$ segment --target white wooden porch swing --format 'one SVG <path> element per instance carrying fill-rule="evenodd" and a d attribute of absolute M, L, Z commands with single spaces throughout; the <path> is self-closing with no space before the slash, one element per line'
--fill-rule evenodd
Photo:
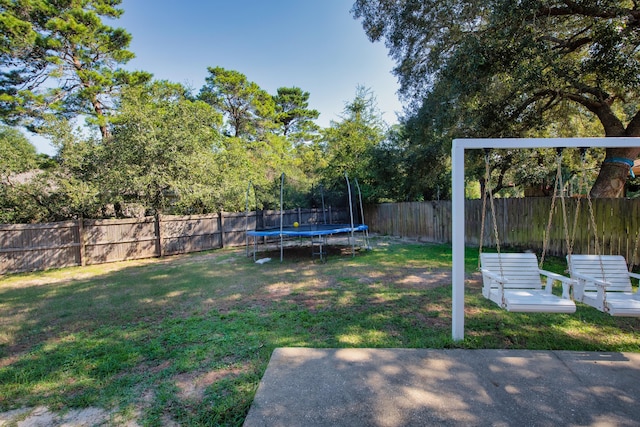
<path fill-rule="evenodd" d="M 590 229 L 593 233 L 595 254 L 573 254 L 571 244 L 566 256 L 569 274 L 574 281 L 573 290 L 573 296 L 574 300 L 584 303 L 613 316 L 640 317 L 640 293 L 633 291 L 631 278 L 640 279 L 640 275 L 632 272 L 640 243 L 640 227 L 637 232 L 632 256 L 628 267 L 623 255 L 604 255 L 600 248 L 597 224 L 595 220 L 593 206 L 588 191 L 587 198 L 589 210 Z M 583 171 L 583 175 L 580 184 L 586 186 L 586 178 Z M 576 221 L 574 221 L 574 233 L 576 226 Z M 630 167 L 634 166 L 632 160 Z"/>
<path fill-rule="evenodd" d="M 548 245 L 554 210 L 558 193 L 562 201 L 565 236 L 568 243 L 569 239 L 566 217 L 566 209 L 563 196 L 562 172 L 561 168 L 562 158 L 562 153 L 560 149 L 556 159 L 557 169 L 555 185 L 543 244 L 543 248 L 540 265 L 534 253 L 502 253 L 500 249 L 500 241 L 496 219 L 496 213 L 491 185 L 489 150 L 485 150 L 485 188 L 482 199 L 483 203 L 479 251 L 479 266 L 483 279 L 482 295 L 509 312 L 575 313 L 576 307 L 570 296 L 573 280 L 564 276 L 542 269 Z M 484 228 L 486 220 L 487 197 L 489 202 L 497 253 L 483 253 Z M 559 281 L 562 285 L 562 296 L 553 295 L 552 289 L 554 281 Z M 546 283 L 543 289 L 540 276 L 546 277 Z"/>
<path fill-rule="evenodd" d="M 508 311 L 523 312 L 575 313 L 575 304 L 571 297 L 571 287 L 575 300 L 588 304 L 611 315 L 630 316 L 640 316 L 640 294 L 632 292 L 630 277 L 640 277 L 628 271 L 623 257 L 602 254 L 596 249 L 597 255 L 571 255 L 572 240 L 569 236 L 564 199 L 561 195 L 564 225 L 568 251 L 567 260 L 570 274 L 569 278 L 542 270 L 556 194 L 562 194 L 560 167 L 558 162 L 558 175 L 545 240 L 541 262 L 538 267 L 536 254 L 530 253 L 507 254 L 500 252 L 499 241 L 493 213 L 497 253 L 480 253 L 479 262 L 483 277 L 483 295 Z M 452 226 L 453 233 L 452 292 L 453 301 L 452 312 L 452 338 L 461 341 L 464 337 L 464 296 L 465 206 L 464 155 L 466 149 L 510 149 L 533 148 L 601 147 L 610 148 L 640 146 L 640 138 L 553 138 L 455 139 L 452 145 Z M 563 287 L 562 297 L 552 293 L 553 280 L 559 280 Z M 486 193 L 483 197 L 483 228 L 485 223 Z M 547 276 L 546 286 L 542 288 L 541 275 Z M 634 254 L 635 258 L 640 238 L 639 229 Z M 489 198 L 493 212 L 493 197 L 489 189 Z M 593 219 L 592 207 L 589 199 L 590 214 Z M 482 243 L 484 229 L 480 239 Z"/>

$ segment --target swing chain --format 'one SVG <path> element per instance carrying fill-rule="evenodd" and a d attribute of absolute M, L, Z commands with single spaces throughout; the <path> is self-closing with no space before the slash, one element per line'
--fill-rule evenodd
<path fill-rule="evenodd" d="M 485 149 L 485 169 L 484 186 L 482 194 L 482 205 L 481 226 L 479 242 L 479 254 L 482 254 L 484 238 L 484 232 L 486 217 L 487 188 L 489 184 L 490 175 L 489 160 L 489 151 Z M 481 267 L 481 258 L 479 255 L 478 260 L 478 269 L 482 268 Z"/>
<path fill-rule="evenodd" d="M 547 224 L 544 236 L 543 245 L 540 262 L 539 263 L 539 268 L 542 269 L 544 263 L 547 250 L 550 238 L 550 234 L 552 222 L 553 214 L 555 210 L 555 206 L 558 192 L 559 184 L 561 181 L 561 155 L 559 152 L 556 157 L 557 169 L 556 176 L 550 210 Z"/>
<path fill-rule="evenodd" d="M 629 271 L 633 271 L 633 269 L 635 266 L 635 261 L 638 255 L 638 252 L 640 244 L 640 229 L 639 227 L 635 244 L 634 249 L 629 268 Z"/>
<path fill-rule="evenodd" d="M 500 255 L 501 251 L 500 246 L 500 242 L 498 229 L 496 216 L 496 212 L 493 193 L 489 185 L 488 188 L 489 197 L 493 228 L 496 246 L 498 257 L 499 268 L 501 277 L 504 277 L 502 262 L 501 256 Z"/>
<path fill-rule="evenodd" d="M 542 270 L 549 244 L 553 214 L 554 214 L 558 194 L 559 194 L 562 207 L 562 213 L 565 242 L 569 258 L 572 251 L 573 245 L 569 233 L 566 204 L 564 195 L 565 187 L 562 176 L 562 148 L 557 149 L 556 163 L 557 163 L 555 184 L 554 185 L 554 189 L 545 235 L 539 268 Z"/>
<path fill-rule="evenodd" d="M 486 196 L 488 193 L 489 197 L 494 235 L 498 257 L 499 268 L 501 277 L 504 277 L 502 262 L 500 255 L 500 243 L 496 217 L 496 213 L 493 194 L 490 183 L 490 161 L 489 156 L 490 150 L 485 148 L 485 190 L 483 193 L 483 203 L 482 218 L 480 242 L 479 252 L 482 253 L 482 242 L 484 238 L 484 228 L 486 217 Z M 480 255 L 479 257 L 479 269 L 481 264 Z"/>
<path fill-rule="evenodd" d="M 593 205 L 592 200 L 590 195 L 590 191 L 587 191 L 587 201 L 589 209 L 589 215 L 590 227 L 592 228 L 594 237 L 594 246 L 595 254 L 598 255 L 599 263 L 600 268 L 602 276 L 602 280 L 606 281 L 606 278 L 600 247 L 597 228 L 597 224 L 595 218 Z M 586 184 L 586 169 L 583 164 L 582 172 L 584 181 Z M 581 153 L 586 157 L 586 149 Z"/>
<path fill-rule="evenodd" d="M 561 199 L 563 219 L 563 223 L 565 242 L 567 250 L 567 254 L 570 259 L 573 249 L 573 243 L 570 236 L 568 223 L 566 203 L 564 193 L 565 188 L 562 182 L 561 170 L 561 166 L 559 164 L 558 168 L 558 172 L 559 178 L 561 185 L 560 189 L 561 193 Z"/>
<path fill-rule="evenodd" d="M 586 177 L 584 172 L 578 176 L 578 196 L 576 200 L 575 212 L 572 231 L 571 234 L 571 242 L 568 248 L 569 259 L 574 249 L 575 244 L 579 217 L 582 204 L 581 202 L 582 198 L 582 192 L 586 185 Z M 586 149 L 581 147 L 580 152 L 580 162 L 584 170 L 584 166 L 586 159 Z"/>

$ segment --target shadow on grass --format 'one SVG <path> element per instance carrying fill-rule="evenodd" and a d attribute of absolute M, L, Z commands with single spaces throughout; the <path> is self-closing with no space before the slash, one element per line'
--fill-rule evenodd
<path fill-rule="evenodd" d="M 128 267 L 89 278 L 59 280 L 47 284 L 45 273 L 34 286 L 0 285 L 1 322 L 5 331 L 0 338 L 0 406 L 6 409 L 22 406 L 45 405 L 55 409 L 94 406 L 117 408 L 125 414 L 139 414 L 142 424 L 163 425 L 169 419 L 182 424 L 241 425 L 272 351 L 277 347 L 478 348 L 514 348 L 623 351 L 640 351 L 639 319 L 615 319 L 581 306 L 575 315 L 514 314 L 504 312 L 482 298 L 477 281 L 467 286 L 466 339 L 460 343 L 451 340 L 451 248 L 443 245 L 381 244 L 374 250 L 351 256 L 331 256 L 326 264 L 315 263 L 308 257 L 258 265 L 245 257 L 243 252 L 212 253 Z M 477 267 L 477 254 L 471 249 L 466 260 L 467 272 Z"/>

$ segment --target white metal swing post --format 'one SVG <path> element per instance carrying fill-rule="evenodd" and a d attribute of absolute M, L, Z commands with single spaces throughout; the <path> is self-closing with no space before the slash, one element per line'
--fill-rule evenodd
<path fill-rule="evenodd" d="M 482 149 L 486 148 L 507 149 L 542 148 L 561 148 L 600 147 L 606 148 L 635 147 L 640 146 L 640 138 L 625 138 L 537 138 L 471 139 L 454 139 L 452 146 L 452 300 L 452 336 L 455 341 L 464 340 L 464 282 L 465 276 L 464 267 L 465 245 L 465 204 L 464 155 L 466 149 Z"/>

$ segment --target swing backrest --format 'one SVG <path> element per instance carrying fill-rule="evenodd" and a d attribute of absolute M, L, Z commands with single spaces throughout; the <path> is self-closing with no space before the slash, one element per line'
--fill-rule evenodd
<path fill-rule="evenodd" d="M 480 255 L 482 268 L 490 271 L 496 275 L 500 276 L 502 270 L 502 276 L 508 281 L 504 286 L 505 289 L 542 289 L 541 277 L 539 272 L 537 256 L 533 253 L 483 253 Z M 499 286 L 489 278 L 483 275 L 484 282 L 488 280 L 492 282 L 490 286 L 495 288 Z"/>
<path fill-rule="evenodd" d="M 584 255 L 580 254 L 568 256 L 567 258 L 571 272 L 577 272 L 596 279 L 610 283 L 612 285 L 605 288 L 607 292 L 632 292 L 632 286 L 625 258 L 619 255 Z M 591 282 L 586 282 L 584 291 L 596 291 L 597 287 Z"/>

